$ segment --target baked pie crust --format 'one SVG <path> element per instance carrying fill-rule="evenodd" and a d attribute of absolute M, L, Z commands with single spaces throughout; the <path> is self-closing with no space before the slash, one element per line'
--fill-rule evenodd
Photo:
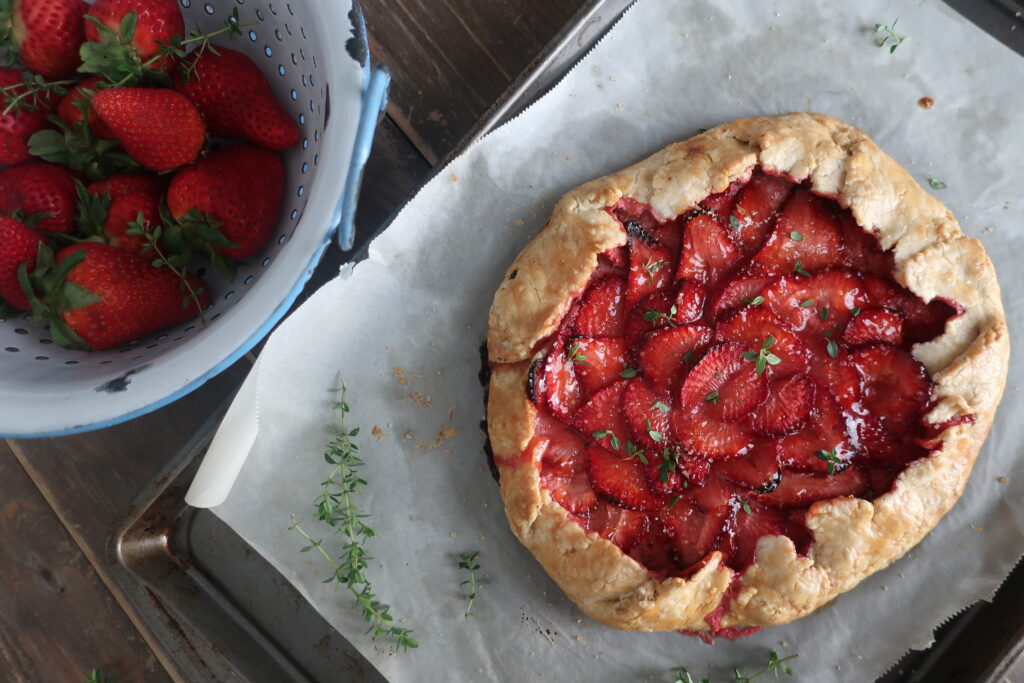
<path fill-rule="evenodd" d="M 958 500 L 991 425 L 1007 376 L 1009 337 L 994 269 L 980 242 L 963 235 L 954 216 L 862 132 L 845 123 L 820 114 L 796 113 L 783 116 L 741 119 L 667 147 L 635 165 L 572 190 L 559 201 L 547 223 L 509 267 L 490 310 L 487 346 L 491 368 L 487 424 L 510 528 L 570 598 L 589 616 L 611 627 L 636 631 L 705 630 L 782 624 L 808 614 L 904 554 L 926 535 Z M 527 391 L 529 369 L 546 339 L 553 335 L 572 303 L 589 284 L 603 252 L 627 243 L 627 233 L 608 209 L 626 197 L 648 206 L 661 221 L 678 217 L 757 168 L 807 184 L 816 195 L 833 198 L 863 226 L 869 226 L 894 259 L 893 278 L 926 302 L 938 298 L 958 304 L 942 335 L 913 347 L 913 355 L 925 366 L 935 386 L 923 420 L 937 431 L 935 450 L 905 467 L 889 492 L 872 500 L 849 497 L 818 501 L 807 510 L 805 524 L 814 540 L 801 554 L 789 537 L 777 535 L 761 536 L 754 561 L 740 574 L 723 564 L 721 553 L 714 551 L 687 571 L 663 579 L 596 534 L 587 532 L 541 485 L 539 457 L 528 451 L 538 412 Z"/>

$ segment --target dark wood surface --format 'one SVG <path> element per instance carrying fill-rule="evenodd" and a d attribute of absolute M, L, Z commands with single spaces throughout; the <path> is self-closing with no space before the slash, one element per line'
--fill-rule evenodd
<path fill-rule="evenodd" d="M 216 379 L 164 409 L 116 427 L 63 439 L 11 440 L 0 444 L 0 545 L 0 672 L 0 680 L 82 682 L 96 666 L 124 681 L 166 681 L 159 650 L 104 568 L 112 525 L 146 484 L 153 479 L 216 407 L 234 392 L 251 363 L 245 358 Z M 381 122 L 361 192 L 357 223 L 361 243 L 390 217 L 547 42 L 584 2 L 579 0 L 363 0 L 374 57 L 388 64 L 395 78 L 387 117 Z M 305 293 L 330 279 L 349 257 L 332 246 Z"/>

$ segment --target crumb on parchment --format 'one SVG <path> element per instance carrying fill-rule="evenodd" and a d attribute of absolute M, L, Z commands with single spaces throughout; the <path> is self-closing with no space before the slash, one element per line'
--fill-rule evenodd
<path fill-rule="evenodd" d="M 386 437 L 391 435 L 386 432 L 378 425 L 374 425 L 371 431 L 372 436 L 375 437 L 378 442 L 382 441 Z"/>
<path fill-rule="evenodd" d="M 424 395 L 418 392 L 414 392 L 408 395 L 418 406 L 428 407 L 433 405 L 430 397 Z"/>
<path fill-rule="evenodd" d="M 1002 483 L 1009 483 L 1009 478 L 1005 476 L 1001 476 L 997 478 L 997 482 Z"/>

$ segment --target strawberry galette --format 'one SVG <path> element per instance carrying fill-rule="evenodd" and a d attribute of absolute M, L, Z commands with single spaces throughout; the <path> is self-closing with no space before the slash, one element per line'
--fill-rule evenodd
<path fill-rule="evenodd" d="M 720 631 L 783 623 L 809 613 L 914 547 L 957 501 L 990 426 L 1007 375 L 1008 335 L 994 271 L 980 243 L 962 235 L 953 216 L 859 130 L 815 113 L 736 121 L 667 148 L 630 168 L 583 185 L 561 199 L 547 224 L 508 269 L 491 309 L 488 350 L 491 367 L 488 428 L 511 528 L 570 597 L 592 618 L 622 629 Z"/>

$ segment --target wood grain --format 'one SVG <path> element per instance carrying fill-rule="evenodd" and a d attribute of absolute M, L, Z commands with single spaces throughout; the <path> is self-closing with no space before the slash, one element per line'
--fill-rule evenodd
<path fill-rule="evenodd" d="M 393 74 L 390 114 L 432 164 L 445 157 L 486 110 L 584 2 L 580 0 L 500 0 L 484 2 L 477 0 L 367 0 L 364 5 L 374 57 L 391 66 Z"/>
<path fill-rule="evenodd" d="M 0 570 L 0 665 L 4 681 L 84 681 L 90 670 L 96 667 L 122 681 L 164 681 L 169 679 L 157 659 L 138 633 L 8 448 L 0 443 L 0 476 L 4 489 L 4 499 L 0 507 L 0 546 L 4 549 Z"/>

